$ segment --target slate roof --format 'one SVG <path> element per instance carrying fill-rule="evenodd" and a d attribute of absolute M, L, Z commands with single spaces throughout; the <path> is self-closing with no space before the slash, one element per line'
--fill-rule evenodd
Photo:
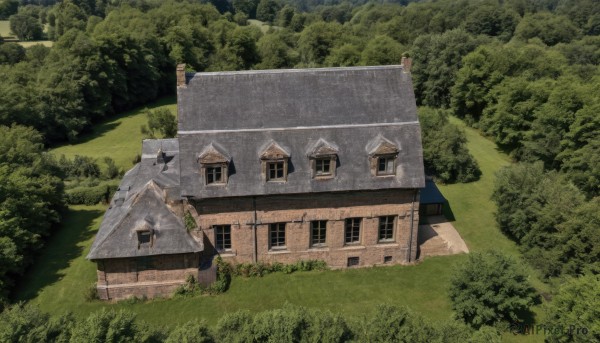
<path fill-rule="evenodd" d="M 143 140 L 142 157 L 140 162 L 125 174 L 118 190 L 112 200 L 109 208 L 106 212 L 87 259 L 115 258 L 198 252 L 203 250 L 203 243 L 195 241 L 187 231 L 181 217 L 170 208 L 167 202 L 180 199 L 179 176 L 179 146 L 177 139 Z M 137 230 L 147 229 L 152 231 L 153 235 L 152 244 L 146 244 L 138 245 Z M 157 162 L 157 157 L 159 150 L 164 154 L 162 163 Z"/>
<path fill-rule="evenodd" d="M 181 164 L 181 196 L 200 198 L 383 189 L 390 188 L 420 188 L 425 186 L 422 156 L 421 138 L 411 77 L 401 66 L 379 66 L 373 67 L 334 68 L 204 73 L 186 74 L 187 85 L 178 88 L 179 139 Z M 230 173 L 227 184 L 222 186 L 204 186 L 197 155 L 212 143 L 224 148 L 230 157 Z M 290 155 L 287 182 L 264 182 L 261 173 L 260 155 L 271 142 L 276 142 L 280 148 Z M 335 178 L 324 180 L 314 180 L 307 153 L 317 145 L 321 139 L 338 149 L 338 164 Z M 389 142 L 399 149 L 396 177 L 374 177 L 370 171 L 369 153 L 379 145 L 372 142 Z"/>

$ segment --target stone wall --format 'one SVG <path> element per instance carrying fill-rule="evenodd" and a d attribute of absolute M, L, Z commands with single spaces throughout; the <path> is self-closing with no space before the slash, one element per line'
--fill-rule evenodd
<path fill-rule="evenodd" d="M 409 263 L 416 260 L 418 223 L 418 194 L 416 190 L 389 190 L 293 195 L 281 195 L 220 199 L 210 199 L 190 201 L 190 212 L 193 213 L 199 227 L 195 234 L 203 236 L 205 247 L 204 256 L 210 256 L 218 252 L 226 261 L 237 263 L 254 262 L 254 221 L 256 215 L 256 252 L 258 261 L 292 263 L 298 260 L 319 259 L 326 261 L 332 268 L 345 268 L 348 263 L 348 258 L 359 257 L 358 266 L 369 266 L 383 264 Z M 269 241 L 269 223 L 286 223 L 286 249 L 271 249 Z M 231 236 L 232 246 L 230 251 L 215 251 L 215 238 L 214 225 L 231 225 Z M 311 221 L 327 220 L 326 247 L 311 247 Z M 395 216 L 394 237 L 392 242 L 378 242 L 379 220 L 380 216 Z M 345 244 L 345 218 L 361 218 L 360 243 L 349 245 Z"/>
<path fill-rule="evenodd" d="M 180 285 L 184 283 L 188 275 L 193 275 L 197 280 L 198 274 L 199 254 L 175 254 L 173 255 L 164 255 L 126 258 L 106 259 L 97 261 L 97 273 L 98 281 L 97 286 L 99 297 L 105 300 L 117 300 L 127 298 L 132 296 L 152 298 L 156 296 L 169 296 Z"/>

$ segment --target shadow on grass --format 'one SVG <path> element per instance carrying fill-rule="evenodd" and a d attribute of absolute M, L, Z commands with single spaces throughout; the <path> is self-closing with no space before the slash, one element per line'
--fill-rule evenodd
<path fill-rule="evenodd" d="M 145 109 L 151 110 L 158 107 L 175 104 L 176 100 L 175 96 L 168 96 L 157 100 L 157 101 L 135 109 L 119 114 L 105 118 L 97 123 L 93 123 L 92 130 L 82 132 L 82 135 L 74 141 L 61 144 L 51 147 L 54 149 L 66 145 L 82 144 L 103 136 L 108 132 L 113 130 L 121 124 L 116 122 L 122 119 L 131 117 L 137 115 Z"/>
<path fill-rule="evenodd" d="M 449 201 L 446 201 L 443 205 L 442 209 L 442 213 L 447 220 L 451 222 L 455 221 L 456 219 L 452 210 L 452 208 Z"/>
<path fill-rule="evenodd" d="M 69 209 L 65 216 L 61 226 L 47 242 L 45 247 L 35 259 L 33 265 L 29 267 L 24 275 L 18 283 L 14 298 L 18 301 L 26 301 L 35 298 L 42 289 L 59 281 L 66 274 L 62 271 L 69 267 L 72 260 L 82 255 L 85 248 L 84 242 L 85 242 L 95 235 L 97 230 L 91 230 L 90 227 L 97 218 L 102 215 L 101 211 L 93 209 Z"/>

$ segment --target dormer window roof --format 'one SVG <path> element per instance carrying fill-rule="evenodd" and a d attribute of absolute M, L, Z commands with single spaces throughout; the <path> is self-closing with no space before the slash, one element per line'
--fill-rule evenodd
<path fill-rule="evenodd" d="M 268 182 L 283 182 L 287 181 L 288 165 L 290 154 L 288 151 L 272 140 L 261 152 L 259 156 L 261 161 L 262 173 L 264 179 Z"/>
<path fill-rule="evenodd" d="M 208 146 L 206 146 L 198 156 L 198 160 L 201 165 L 201 174 L 205 185 L 222 185 L 227 184 L 228 178 L 228 165 L 231 160 L 231 158 L 224 148 L 212 141 Z"/>
<path fill-rule="evenodd" d="M 330 179 L 335 176 L 337 160 L 339 149 L 336 145 L 329 142 L 322 138 L 321 138 L 309 148 L 308 155 L 310 162 L 312 173 L 314 179 Z"/>
<path fill-rule="evenodd" d="M 136 233 L 138 242 L 138 249 L 146 245 L 152 247 L 154 242 L 154 224 L 150 218 L 146 217 L 146 218 L 137 224 L 134 230 Z"/>
<path fill-rule="evenodd" d="M 198 155 L 198 161 L 203 164 L 222 163 L 230 163 L 231 157 L 227 153 L 223 147 L 216 143 L 212 142 L 201 151 Z"/>
<path fill-rule="evenodd" d="M 396 144 L 380 135 L 379 135 L 369 143 L 368 142 L 367 149 L 370 161 L 370 166 L 371 174 L 378 177 L 385 176 L 396 176 L 397 158 L 400 149 Z"/>
<path fill-rule="evenodd" d="M 290 157 L 290 153 L 279 145 L 279 144 L 273 141 L 268 144 L 266 148 L 261 151 L 260 158 L 262 160 L 269 160 L 286 159 Z"/>

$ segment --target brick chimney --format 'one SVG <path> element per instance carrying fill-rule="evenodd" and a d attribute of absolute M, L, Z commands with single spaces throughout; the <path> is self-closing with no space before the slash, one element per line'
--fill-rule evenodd
<path fill-rule="evenodd" d="M 176 69 L 177 87 L 186 87 L 186 76 L 185 74 L 186 64 L 178 64 Z"/>
<path fill-rule="evenodd" d="M 411 72 L 412 60 L 413 59 L 403 56 L 401 60 L 401 64 L 405 73 L 409 73 Z"/>

